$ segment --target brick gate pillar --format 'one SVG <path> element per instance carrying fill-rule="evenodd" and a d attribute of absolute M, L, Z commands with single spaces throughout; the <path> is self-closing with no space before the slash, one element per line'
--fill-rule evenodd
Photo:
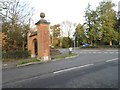
<path fill-rule="evenodd" d="M 44 61 L 50 60 L 50 39 L 49 28 L 49 24 L 51 24 L 44 19 L 45 15 L 46 14 L 42 13 L 40 15 L 41 19 L 36 23 L 34 24 L 37 25 L 37 31 L 38 45 L 38 58 L 42 58 L 40 59 Z"/>

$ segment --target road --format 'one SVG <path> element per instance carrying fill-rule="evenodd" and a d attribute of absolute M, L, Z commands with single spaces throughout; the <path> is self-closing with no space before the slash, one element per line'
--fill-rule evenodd
<path fill-rule="evenodd" d="M 118 88 L 118 51 L 114 50 L 91 50 L 81 51 L 77 50 L 73 52 L 80 54 L 79 55 L 79 56 L 74 58 L 63 60 L 62 60 L 51 62 L 40 64 L 33 65 L 17 68 L 11 69 L 7 69 L 3 70 L 3 88 Z"/>

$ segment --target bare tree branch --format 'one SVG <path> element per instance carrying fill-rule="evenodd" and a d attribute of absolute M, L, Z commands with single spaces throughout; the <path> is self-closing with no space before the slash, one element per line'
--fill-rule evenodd
<path fill-rule="evenodd" d="M 68 37 L 70 37 L 71 33 L 72 35 L 75 30 L 75 24 L 69 21 L 64 21 L 64 23 L 63 21 L 61 25 L 62 27 L 63 32 L 62 30 L 62 32 Z"/>

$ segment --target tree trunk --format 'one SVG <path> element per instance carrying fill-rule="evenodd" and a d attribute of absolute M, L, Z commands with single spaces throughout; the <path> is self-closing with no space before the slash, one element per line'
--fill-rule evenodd
<path fill-rule="evenodd" d="M 110 46 L 112 46 L 112 39 L 109 43 Z"/>
<path fill-rule="evenodd" d="M 93 45 L 93 44 L 92 40 L 90 40 L 91 44 L 92 47 Z"/>
<path fill-rule="evenodd" d="M 60 39 L 60 46 L 62 49 L 62 36 Z"/>
<path fill-rule="evenodd" d="M 54 46 L 54 35 L 52 31 L 52 46 Z"/>
<path fill-rule="evenodd" d="M 23 52 L 25 49 L 24 44 L 24 40 L 22 46 Z"/>

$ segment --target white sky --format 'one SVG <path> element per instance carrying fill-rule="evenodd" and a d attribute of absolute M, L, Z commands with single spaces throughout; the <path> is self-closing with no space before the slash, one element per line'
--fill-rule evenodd
<path fill-rule="evenodd" d="M 100 4 L 98 3 L 104 0 L 29 0 L 31 4 L 35 9 L 35 12 L 32 14 L 34 14 L 32 18 L 32 25 L 37 22 L 40 19 L 39 14 L 40 16 L 40 12 L 44 12 L 46 16 L 45 19 L 49 21 L 51 24 L 51 25 L 55 24 L 62 23 L 62 22 L 67 20 L 70 21 L 74 23 L 83 23 L 84 21 L 84 16 L 83 18 L 85 9 L 87 6 L 89 2 L 91 6 L 91 9 L 94 9 Z M 118 3 L 120 0 L 112 0 L 112 2 L 116 4 L 115 10 L 117 11 L 118 9 Z"/>

